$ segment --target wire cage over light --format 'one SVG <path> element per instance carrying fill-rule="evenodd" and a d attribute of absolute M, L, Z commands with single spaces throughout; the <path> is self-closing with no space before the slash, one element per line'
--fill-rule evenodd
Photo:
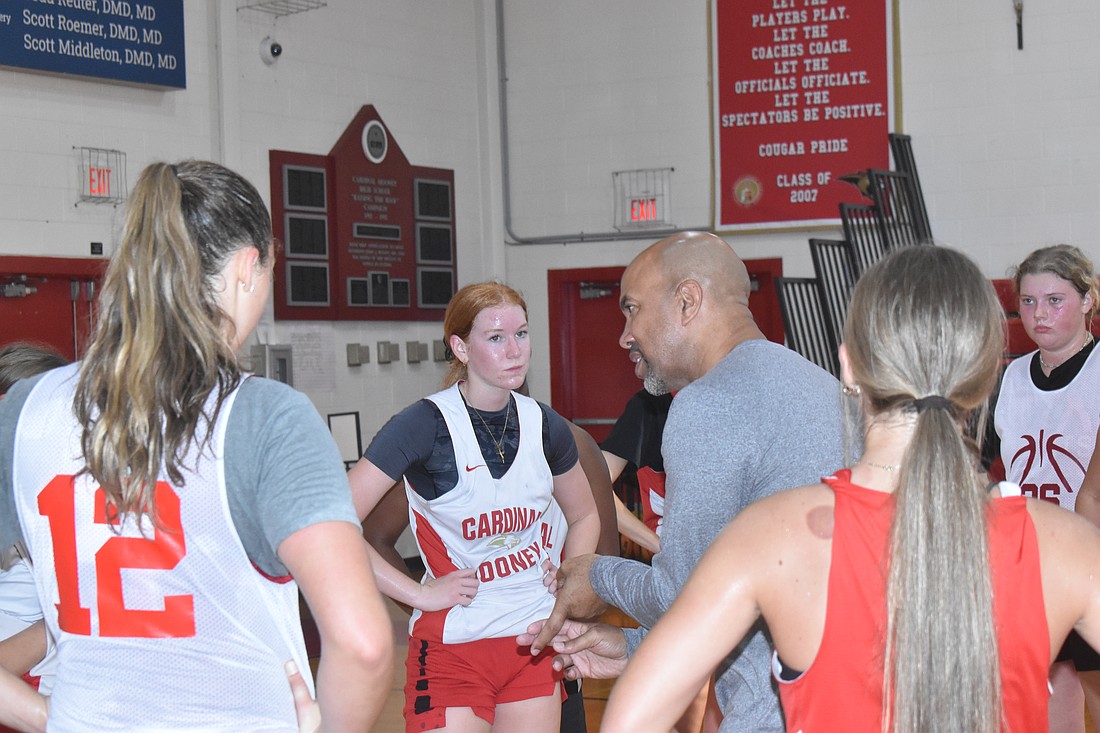
<path fill-rule="evenodd" d="M 125 201 L 128 195 L 128 190 L 125 152 L 116 150 L 87 147 L 77 147 L 79 158 L 79 171 L 80 189 L 78 202 L 119 204 Z"/>
<path fill-rule="evenodd" d="M 671 174 L 674 168 L 659 168 L 612 172 L 615 191 L 615 228 L 621 231 L 637 229 L 667 228 L 672 226 L 671 213 Z"/>

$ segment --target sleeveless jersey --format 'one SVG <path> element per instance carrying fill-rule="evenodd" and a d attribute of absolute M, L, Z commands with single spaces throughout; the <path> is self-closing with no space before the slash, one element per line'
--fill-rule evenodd
<path fill-rule="evenodd" d="M 540 522 L 540 535 L 543 547 L 549 560 L 556 568 L 562 565 L 565 540 L 568 532 L 568 522 L 556 499 L 552 497 L 548 506 Z"/>
<path fill-rule="evenodd" d="M 809 733 L 840 731 L 878 732 L 881 728 L 884 672 L 883 657 L 886 623 L 886 570 L 885 566 L 894 507 L 893 496 L 851 484 L 847 468 L 824 480 L 835 494 L 834 530 L 824 632 L 818 654 L 808 670 L 793 681 L 780 681 L 778 656 L 772 659 L 788 730 Z M 998 638 L 1006 731 L 1017 733 L 1047 730 L 1049 640 L 1041 582 L 1037 538 L 1024 497 L 991 499 L 987 512 L 996 627 Z"/>
<path fill-rule="evenodd" d="M 424 582 L 462 568 L 476 568 L 480 586 L 472 604 L 433 612 L 415 611 L 410 622 L 410 633 L 420 639 L 456 643 L 516 635 L 525 631 L 530 622 L 547 617 L 555 600 L 543 585 L 541 564 L 550 554 L 564 538 L 553 538 L 553 477 L 544 455 L 542 441 L 542 412 L 537 402 L 513 392 L 519 429 L 519 446 L 516 458 L 501 479 L 493 479 L 487 467 L 488 460 L 500 460 L 496 453 L 483 457 L 465 405 L 456 385 L 428 398 L 440 408 L 452 440 L 459 477 L 456 488 L 428 502 L 406 483 L 411 527 L 426 568 Z"/>
<path fill-rule="evenodd" d="M 206 448 L 200 453 L 207 427 L 200 429 L 183 465 L 184 483 L 176 487 L 163 473 L 154 493 L 157 517 L 115 516 L 91 476 L 79 474 L 83 466 L 79 429 L 72 411 L 77 364 L 45 375 L 27 398 L 16 429 L 13 482 L 19 520 L 34 563 L 35 580 L 48 625 L 57 642 L 58 666 L 47 729 L 59 731 L 297 731 L 295 711 L 282 665 L 289 659 L 308 670 L 299 617 L 297 584 L 265 578 L 252 565 L 238 537 L 227 505 L 223 466 L 225 428 L 237 391 L 224 402 Z M 214 405 L 212 396 L 205 409 L 209 415 Z"/>
<path fill-rule="evenodd" d="M 1093 452 L 1100 419 L 1100 349 L 1093 349 L 1081 370 L 1069 385 L 1057 390 L 1043 391 L 1035 386 L 1030 375 L 1030 364 L 1035 352 L 1014 360 L 1005 370 L 995 412 L 995 428 L 1001 442 L 1001 454 L 1007 480 L 1020 484 L 1025 495 L 1059 504 L 1069 510 L 1074 510 L 1078 492 Z"/>
<path fill-rule="evenodd" d="M 600 443 L 600 448 L 631 463 L 636 467 L 636 476 L 642 508 L 642 522 L 659 536 L 663 532 L 666 477 L 661 449 L 664 427 L 674 394 L 652 395 L 643 389 L 634 394 L 628 401 L 607 438 Z"/>

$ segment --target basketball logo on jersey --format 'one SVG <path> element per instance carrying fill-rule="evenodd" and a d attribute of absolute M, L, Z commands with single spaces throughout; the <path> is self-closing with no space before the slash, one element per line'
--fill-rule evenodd
<path fill-rule="evenodd" d="M 1038 436 L 1026 435 L 1020 436 L 1025 443 L 1012 455 L 1009 470 L 1014 476 L 1016 467 L 1022 462 L 1023 466 L 1018 482 L 1024 495 L 1058 504 L 1061 493 L 1072 494 L 1081 483 L 1086 469 L 1082 462 L 1067 449 L 1058 443 L 1065 437 L 1060 432 L 1045 436 L 1045 430 L 1040 430 Z"/>
<path fill-rule="evenodd" d="M 478 577 L 480 581 L 486 583 L 500 578 L 504 578 L 516 573 L 538 567 L 542 556 L 541 543 L 537 540 L 522 549 L 482 562 L 478 567 Z"/>
<path fill-rule="evenodd" d="M 520 544 L 521 538 L 514 533 L 508 532 L 499 535 L 487 544 L 491 547 L 508 550 Z"/>
<path fill-rule="evenodd" d="M 521 545 L 525 540 L 520 533 L 526 532 L 541 516 L 541 512 L 527 507 L 508 507 L 483 513 L 476 517 L 468 517 L 460 522 L 462 538 L 471 542 L 487 538 L 486 546 L 507 552 Z M 537 539 L 521 549 L 481 562 L 478 567 L 478 576 L 481 582 L 489 582 L 537 566 L 541 557 L 540 543 Z"/>

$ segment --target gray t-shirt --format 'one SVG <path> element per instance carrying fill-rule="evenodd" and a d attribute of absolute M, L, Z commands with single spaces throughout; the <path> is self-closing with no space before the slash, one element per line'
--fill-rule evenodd
<path fill-rule="evenodd" d="M 653 558 L 651 567 L 636 561 L 610 557 L 600 558 L 592 567 L 591 580 L 598 595 L 636 619 L 645 628 L 625 630 L 631 654 L 647 632 L 672 603 L 704 552 L 730 520 L 748 504 L 781 490 L 816 482 L 844 465 L 840 382 L 786 347 L 759 339 L 740 343 L 708 373 L 676 393 L 663 433 L 662 451 L 666 473 L 665 521 L 660 550 Z M 719 665 L 715 694 L 725 716 L 721 732 L 784 731 L 784 724 L 770 674 L 771 648 L 762 623 Z"/>
<path fill-rule="evenodd" d="M 289 573 L 277 556 L 278 545 L 294 532 L 322 521 L 345 521 L 358 525 L 343 464 L 330 433 L 308 397 L 279 382 L 251 376 L 243 381 L 226 425 L 224 471 L 231 516 L 249 558 L 263 573 L 278 578 Z M 14 505 L 12 469 L 16 428 L 20 412 L 37 378 L 16 383 L 0 403 L 0 494 L 0 548 L 21 540 L 21 532 Z"/>
<path fill-rule="evenodd" d="M 458 483 L 459 477 L 451 435 L 439 407 L 429 399 L 422 399 L 406 408 L 392 418 L 378 431 L 363 456 L 395 481 L 403 475 L 415 491 L 427 501 L 435 500 L 452 490 Z M 503 453 L 502 462 L 489 461 L 488 468 L 493 478 L 499 480 L 505 475 L 518 455 L 520 434 L 515 397 L 510 397 L 509 406 L 498 411 L 479 411 L 467 405 L 471 424 L 484 456 L 493 456 L 498 447 Z M 543 453 L 553 476 L 561 476 L 578 463 L 578 453 L 576 443 L 566 421 L 549 406 L 538 403 L 542 413 Z"/>

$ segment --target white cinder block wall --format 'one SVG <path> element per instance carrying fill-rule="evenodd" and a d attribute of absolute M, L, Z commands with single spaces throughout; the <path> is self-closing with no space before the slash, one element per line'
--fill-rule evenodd
<path fill-rule="evenodd" d="M 1024 3 L 1023 50 L 1017 50 L 1015 14 L 1009 1 L 951 2 L 938 1 L 901 3 L 905 130 L 912 135 L 936 238 L 972 253 L 989 275 L 1003 278 L 1008 268 L 1036 247 L 1062 242 L 1078 245 L 1096 261 L 1100 261 L 1100 47 L 1092 40 L 1100 15 L 1100 4 L 1086 0 Z"/>
<path fill-rule="evenodd" d="M 429 2 L 330 0 L 325 8 L 276 19 L 251 11 L 220 11 L 236 38 L 241 167 L 268 193 L 268 151 L 274 148 L 326 155 L 363 104 L 373 104 L 412 164 L 454 169 L 459 273 L 460 283 L 493 276 L 504 279 L 503 253 L 485 236 L 482 187 L 485 170 L 481 126 L 483 99 L 480 55 L 485 11 L 478 2 Z M 314 380 L 306 379 L 296 361 L 295 384 L 308 393 L 322 414 L 359 410 L 364 445 L 390 416 L 404 406 L 437 389 L 446 370 L 443 363 L 406 364 L 406 341 L 430 342 L 441 337 L 440 322 L 275 322 L 270 312 L 257 329 L 256 341 L 293 345 L 297 356 L 319 347 L 331 357 Z M 284 45 L 284 54 L 273 66 L 264 65 L 258 53 L 260 41 L 269 34 Z M 348 368 L 345 345 L 352 342 L 370 346 L 371 363 Z M 379 366 L 376 345 L 381 340 L 399 343 L 402 361 Z"/>
<path fill-rule="evenodd" d="M 73 204 L 78 190 L 75 145 L 117 149 L 126 152 L 131 185 L 144 165 L 156 159 L 207 158 L 222 161 L 249 177 L 266 198 L 269 194 L 268 150 L 277 149 L 326 154 L 363 104 L 374 104 L 413 164 L 455 169 L 459 281 L 505 276 L 502 240 L 486 234 L 494 217 L 483 201 L 489 143 L 484 131 L 483 25 L 490 5 L 472 1 L 409 3 L 402 1 L 329 0 L 326 8 L 279 18 L 248 10 L 236 11 L 237 0 L 185 0 L 187 89 L 168 92 L 0 70 L 0 255 L 89 256 L 89 241 L 103 241 L 109 254 L 116 242 L 122 208 Z M 321 413 L 360 410 L 365 442 L 393 412 L 438 387 L 445 370 L 441 363 L 405 364 L 405 341 L 430 341 L 441 336 L 440 323 L 336 323 L 274 322 L 270 309 L 252 341 L 296 347 L 296 383 L 305 388 Z M 285 52 L 274 66 L 261 63 L 259 41 L 269 34 L 281 41 Z M 359 367 L 346 367 L 345 343 L 369 344 L 373 362 Z M 399 342 L 403 361 L 382 367 L 377 364 L 377 341 Z M 304 371 L 306 357 L 316 357 L 320 349 L 324 367 L 313 375 Z"/>
<path fill-rule="evenodd" d="M 495 0 L 329 0 L 328 7 L 275 20 L 225 0 L 185 0 L 188 89 L 164 92 L 0 70 L 0 254 L 86 257 L 91 240 L 114 244 L 120 209 L 74 204 L 77 183 L 74 145 L 113 148 L 127 152 L 130 182 L 150 160 L 201 157 L 223 161 L 248 176 L 268 195 L 268 149 L 326 153 L 362 104 L 375 104 L 411 162 L 455 169 L 459 282 L 503 278 L 527 294 L 536 353 L 530 375 L 535 396 L 549 400 L 546 270 L 627 263 L 649 240 L 506 246 L 505 240 L 609 231 L 612 227 L 612 171 L 672 166 L 672 218 L 679 227 L 707 225 L 711 218 L 709 105 L 708 4 L 703 0 L 504 1 L 510 177 L 502 179 L 497 76 L 497 17 Z M 1076 243 L 1100 260 L 1100 49 L 1089 37 L 1100 24 L 1100 4 L 1087 0 L 1024 3 L 1024 51 L 1016 50 L 1015 16 L 1008 0 L 929 0 L 900 6 L 903 131 L 911 134 L 937 240 L 969 251 L 994 278 L 1035 247 L 1060 241 Z M 269 313 L 257 330 L 256 341 L 294 344 L 300 353 L 332 366 L 297 378 L 322 413 L 359 409 L 366 441 L 391 414 L 439 384 L 444 368 L 436 363 L 345 366 L 345 343 L 399 342 L 439 337 L 439 323 L 275 323 Z M 811 274 L 805 239 L 832 232 L 789 231 L 728 237 L 743 257 L 783 256 L 787 275 Z M 283 57 L 270 68 L 260 61 L 258 43 L 269 33 L 285 45 Z M 511 196 L 511 233 L 504 229 L 504 183 Z"/>

